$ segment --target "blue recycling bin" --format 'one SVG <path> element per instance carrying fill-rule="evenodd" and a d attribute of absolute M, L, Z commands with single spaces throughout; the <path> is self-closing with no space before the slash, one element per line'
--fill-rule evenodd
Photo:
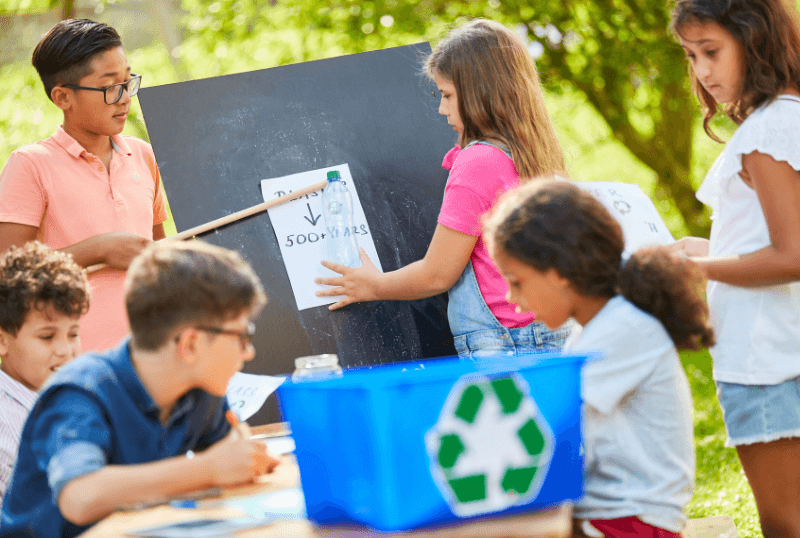
<path fill-rule="evenodd" d="M 588 355 L 539 354 L 468 361 L 451 358 L 349 370 L 340 378 L 312 381 L 287 381 L 277 389 L 283 419 L 290 423 L 309 520 L 320 525 L 356 523 L 384 531 L 404 530 L 478 518 L 535 511 L 580 498 L 583 492 L 583 459 L 581 453 L 581 367 Z"/>

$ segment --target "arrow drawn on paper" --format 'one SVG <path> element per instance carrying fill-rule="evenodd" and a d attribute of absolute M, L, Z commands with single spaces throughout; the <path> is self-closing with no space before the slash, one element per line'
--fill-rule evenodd
<path fill-rule="evenodd" d="M 315 216 L 317 217 L 314 216 L 310 206 L 310 203 L 307 203 L 308 210 L 311 217 L 310 219 L 308 216 L 304 216 L 305 219 L 313 225 L 311 226 L 316 226 L 317 223 L 321 216 L 321 215 Z"/>

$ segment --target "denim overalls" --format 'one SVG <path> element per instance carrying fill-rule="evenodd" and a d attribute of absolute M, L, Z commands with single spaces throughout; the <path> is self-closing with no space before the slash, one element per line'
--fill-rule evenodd
<path fill-rule="evenodd" d="M 456 350 L 461 358 L 475 358 L 503 354 L 511 356 L 518 354 L 560 350 L 575 325 L 574 321 L 570 320 L 557 330 L 549 330 L 544 324 L 536 322 L 524 327 L 516 328 L 506 328 L 501 324 L 490 310 L 480 292 L 471 260 L 469 260 L 464 271 L 456 283 L 449 291 L 448 318 Z M 507 148 L 483 141 L 473 141 L 466 146 L 464 150 L 475 144 L 491 145 L 501 150 L 510 158 L 513 158 Z"/>

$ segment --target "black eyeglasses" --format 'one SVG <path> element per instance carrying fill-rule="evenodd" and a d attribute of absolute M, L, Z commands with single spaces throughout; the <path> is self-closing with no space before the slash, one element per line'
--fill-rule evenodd
<path fill-rule="evenodd" d="M 220 327 L 202 326 L 194 326 L 195 329 L 212 334 L 235 336 L 239 338 L 240 347 L 243 352 L 247 351 L 248 346 L 252 344 L 252 341 L 255 334 L 255 326 L 253 323 L 249 323 L 247 329 L 244 331 L 240 331 L 218 328 Z"/>
<path fill-rule="evenodd" d="M 86 87 L 68 84 L 61 85 L 63 87 L 76 90 L 81 90 L 98 91 L 103 92 L 105 103 L 109 105 L 117 103 L 121 98 L 126 89 L 131 98 L 137 94 L 141 84 L 142 75 L 131 74 L 131 79 L 126 82 L 102 88 L 98 88 Z"/>

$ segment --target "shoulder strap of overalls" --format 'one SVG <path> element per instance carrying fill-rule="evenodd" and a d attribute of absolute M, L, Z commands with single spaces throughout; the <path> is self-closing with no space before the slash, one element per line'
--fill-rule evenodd
<path fill-rule="evenodd" d="M 513 161 L 513 157 L 509 149 L 504 145 L 499 143 L 495 143 L 483 140 L 476 140 L 467 144 L 464 149 L 465 150 L 470 147 L 477 144 L 491 146 L 496 148 L 502 151 Z"/>

